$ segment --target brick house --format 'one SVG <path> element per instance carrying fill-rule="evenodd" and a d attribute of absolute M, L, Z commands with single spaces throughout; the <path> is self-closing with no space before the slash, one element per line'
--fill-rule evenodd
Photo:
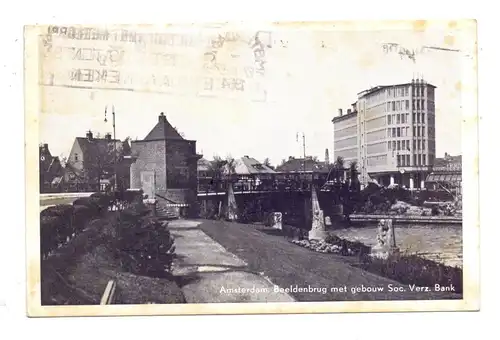
<path fill-rule="evenodd" d="M 185 208 L 189 215 L 195 211 L 197 199 L 197 162 L 203 156 L 196 154 L 196 141 L 184 139 L 168 121 L 165 115 L 161 113 L 158 118 L 158 122 L 143 140 L 131 141 L 132 164 L 130 168 L 131 189 L 141 189 L 150 197 L 155 197 L 158 201 L 159 206 L 170 208 L 176 213 L 180 213 L 178 208 Z"/>
<path fill-rule="evenodd" d="M 65 171 L 64 180 L 68 187 L 72 190 L 96 191 L 105 189 L 102 184 L 107 183 L 114 184 L 115 180 L 115 171 L 118 179 L 118 189 L 129 187 L 130 162 L 127 158 L 130 154 L 130 146 L 127 141 L 121 141 L 117 139 L 112 139 L 110 133 L 106 134 L 104 138 L 98 138 L 93 135 L 92 131 L 88 131 L 85 137 L 76 137 L 67 160 Z"/>

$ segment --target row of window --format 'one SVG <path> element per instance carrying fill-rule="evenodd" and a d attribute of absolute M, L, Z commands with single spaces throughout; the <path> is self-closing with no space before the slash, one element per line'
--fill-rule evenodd
<path fill-rule="evenodd" d="M 409 120 L 409 113 L 403 113 L 399 114 L 395 114 L 389 115 L 387 117 L 387 125 L 396 124 L 401 124 L 410 123 Z M 421 112 L 414 112 L 413 115 L 413 122 L 416 123 L 426 123 L 425 118 L 425 113 Z"/>
<path fill-rule="evenodd" d="M 423 166 L 427 165 L 426 160 L 426 155 L 424 154 L 420 154 L 416 155 L 417 154 L 413 155 L 413 165 L 418 166 Z M 397 166 L 411 166 L 410 161 L 410 155 L 397 155 Z"/>
<path fill-rule="evenodd" d="M 410 109 L 410 101 L 408 100 L 403 100 L 399 101 L 390 101 L 386 103 L 385 112 L 408 110 Z M 412 102 L 412 110 L 426 110 L 425 106 L 426 101 L 423 99 L 413 99 Z M 435 108 L 433 102 L 429 101 L 427 105 L 427 109 L 431 108 Z"/>
<path fill-rule="evenodd" d="M 409 127 L 396 127 L 392 128 L 388 128 L 387 131 L 387 137 L 409 137 Z M 421 126 L 413 126 L 413 137 L 425 137 L 425 127 Z"/>
<path fill-rule="evenodd" d="M 387 146 L 388 150 L 396 150 L 394 151 L 406 150 L 410 151 L 410 140 L 402 140 L 398 141 L 389 141 L 387 142 Z M 426 141 L 424 140 L 413 140 L 413 150 L 425 150 L 426 148 Z"/>

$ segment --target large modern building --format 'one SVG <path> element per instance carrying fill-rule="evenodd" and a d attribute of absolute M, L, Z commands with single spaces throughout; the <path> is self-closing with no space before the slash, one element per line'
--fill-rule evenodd
<path fill-rule="evenodd" d="M 414 79 L 408 83 L 384 86 L 377 86 L 368 90 L 358 93 L 358 99 L 345 114 L 339 108 L 339 115 L 332 120 L 334 127 L 334 157 L 342 156 L 347 162 L 354 161 L 358 162 L 361 183 L 365 184 L 372 179 L 383 185 L 398 184 L 409 188 L 424 187 L 425 179 L 430 172 L 435 156 L 435 86 L 427 83 L 423 80 Z"/>

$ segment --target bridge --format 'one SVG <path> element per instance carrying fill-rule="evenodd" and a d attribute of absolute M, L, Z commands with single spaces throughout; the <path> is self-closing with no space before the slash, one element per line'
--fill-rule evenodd
<path fill-rule="evenodd" d="M 222 178 L 212 177 L 198 177 L 198 197 L 211 196 L 226 195 L 228 191 L 228 186 L 232 184 L 233 190 L 235 195 L 248 194 L 258 194 L 278 192 L 306 192 L 310 193 L 313 186 L 321 191 L 340 193 L 344 189 L 348 188 L 348 182 L 345 180 L 339 180 L 335 181 L 329 180 L 327 173 L 286 173 L 234 175 Z"/>

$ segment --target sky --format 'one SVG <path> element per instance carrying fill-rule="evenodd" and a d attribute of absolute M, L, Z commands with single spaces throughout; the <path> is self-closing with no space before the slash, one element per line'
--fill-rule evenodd
<path fill-rule="evenodd" d="M 69 39 L 53 34 L 49 44 L 52 48 L 40 47 L 40 93 L 39 142 L 48 144 L 53 156 L 67 156 L 75 137 L 84 136 L 89 129 L 102 135 L 112 131 L 110 112 L 115 109 L 117 138 L 143 139 L 157 122 L 160 112 L 164 112 L 169 122 L 189 139 L 197 141 L 197 151 L 210 160 L 214 155 L 238 157 L 246 155 L 262 161 L 268 157 L 274 165 L 291 156 L 303 156 L 302 134 L 305 135 L 306 154 L 324 159 L 325 149 L 329 149 L 330 159 L 334 159 L 332 118 L 338 115 L 338 108 L 345 110 L 357 100 L 357 93 L 374 86 L 409 82 L 417 76 L 436 86 L 436 152 L 438 158 L 446 153 L 461 154 L 463 75 L 472 50 L 470 36 L 452 25 L 418 29 L 407 25 L 393 26 L 325 26 L 302 26 L 298 25 L 262 27 L 259 40 L 264 46 L 264 53 L 258 56 L 265 61 L 263 75 L 256 73 L 254 51 L 249 43 L 256 32 L 255 28 L 239 27 L 205 28 L 196 27 L 170 28 L 170 33 L 178 34 L 172 45 L 153 44 L 151 35 L 144 37 L 148 42 L 97 41 Z M 415 61 L 398 53 L 401 46 L 408 50 L 416 49 Z M 214 47 L 208 42 L 219 34 L 226 37 L 224 44 Z M 89 70 L 107 71 L 107 78 L 98 80 L 95 72 L 92 82 Z M 400 45 L 391 52 L 384 49 L 384 43 L 395 43 Z M 152 33 L 151 28 L 127 28 L 131 31 Z M 422 49 L 423 45 L 444 48 L 450 50 Z M 212 90 L 207 89 L 207 78 L 213 79 Z M 108 123 L 104 122 L 104 107 L 108 108 Z M 216 63 L 210 65 L 214 50 Z M 238 79 L 245 79 L 243 89 Z M 191 46 L 181 45 L 190 40 Z"/>

